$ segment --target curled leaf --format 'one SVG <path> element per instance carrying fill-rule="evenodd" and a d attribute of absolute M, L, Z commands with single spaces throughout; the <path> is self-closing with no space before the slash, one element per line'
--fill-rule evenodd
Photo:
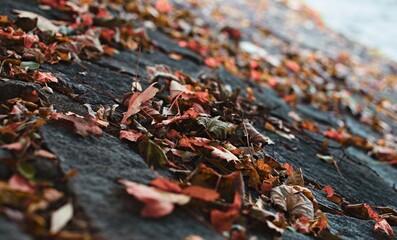
<path fill-rule="evenodd" d="M 306 188 L 302 187 L 297 187 L 285 185 L 274 187 L 271 191 L 271 198 L 274 204 L 284 211 L 288 212 L 292 215 L 297 216 L 305 216 L 310 219 L 314 219 L 314 209 L 313 204 L 307 196 L 303 192 L 304 190 L 311 191 Z"/>

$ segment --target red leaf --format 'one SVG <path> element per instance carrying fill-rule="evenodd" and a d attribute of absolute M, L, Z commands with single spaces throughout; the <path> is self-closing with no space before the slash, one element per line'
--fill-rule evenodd
<path fill-rule="evenodd" d="M 169 4 L 168 0 L 157 0 L 155 4 L 155 8 L 161 13 L 167 13 L 171 11 L 172 11 L 172 7 L 170 3 Z"/>
<path fill-rule="evenodd" d="M 212 68 L 213 68 L 217 67 L 219 63 L 218 63 L 216 59 L 211 57 L 208 57 L 204 59 L 204 63 L 208 66 Z"/>
<path fill-rule="evenodd" d="M 389 224 L 385 219 L 382 219 L 382 220 L 376 223 L 374 227 L 374 230 L 377 231 L 383 231 L 388 235 L 393 237 L 394 238 L 396 237 L 394 232 L 390 225 Z"/>
<path fill-rule="evenodd" d="M 151 218 L 159 218 L 168 215 L 172 212 L 174 208 L 174 204 L 182 205 L 186 204 L 190 201 L 190 197 L 181 194 L 169 193 L 159 190 L 155 188 L 129 181 L 123 180 L 118 181 L 125 186 L 127 192 L 145 205 L 141 211 L 141 216 Z"/>
<path fill-rule="evenodd" d="M 129 101 L 128 108 L 127 112 L 125 113 L 121 123 L 124 124 L 126 123 L 129 117 L 139 112 L 141 109 L 142 104 L 148 101 L 154 97 L 158 91 L 158 89 L 153 86 L 157 83 L 152 83 L 144 92 L 140 93 L 137 92 L 132 95 Z"/>
<path fill-rule="evenodd" d="M 220 232 L 229 230 L 236 219 L 239 217 L 240 213 L 239 213 L 241 205 L 241 198 L 240 194 L 236 191 L 233 204 L 226 212 L 215 209 L 211 211 L 211 222 L 214 227 Z"/>
<path fill-rule="evenodd" d="M 33 75 L 34 79 L 39 82 L 46 83 L 49 81 L 52 82 L 57 83 L 58 81 L 58 79 L 50 72 L 40 72 L 37 70 L 36 70 Z"/>
<path fill-rule="evenodd" d="M 176 183 L 172 181 L 165 178 L 159 177 L 150 182 L 150 186 L 151 185 L 159 189 L 170 192 L 174 192 L 178 193 L 182 192 L 182 188 Z"/>
<path fill-rule="evenodd" d="M 19 175 L 15 174 L 9 179 L 8 184 L 11 188 L 24 192 L 33 193 L 36 189 L 36 187 L 32 186 L 27 180 Z"/>
<path fill-rule="evenodd" d="M 286 163 L 281 166 L 287 170 L 287 174 L 288 176 L 292 176 L 294 172 L 293 168 L 290 164 Z"/>
<path fill-rule="evenodd" d="M 30 48 L 32 47 L 33 43 L 38 42 L 39 42 L 39 39 L 37 35 L 26 35 L 24 38 L 24 44 L 25 48 L 31 49 Z"/>
<path fill-rule="evenodd" d="M 374 227 L 375 232 L 380 230 L 383 231 L 388 235 L 394 237 L 395 237 L 395 234 L 393 230 L 389 224 L 386 220 L 381 218 L 378 213 L 373 210 L 368 204 L 364 204 L 364 207 L 367 209 L 369 217 L 377 222 L 376 223 Z"/>
<path fill-rule="evenodd" d="M 91 118 L 91 121 L 86 119 L 75 116 L 68 116 L 61 113 L 53 113 L 51 116 L 52 119 L 59 120 L 64 120 L 73 123 L 75 130 L 76 133 L 84 137 L 89 135 L 91 134 L 99 136 L 102 134 L 102 129 L 97 126 L 96 126 L 94 120 L 93 122 Z"/>
<path fill-rule="evenodd" d="M 273 185 L 271 181 L 267 180 L 263 180 L 262 184 L 261 185 L 261 189 L 262 193 L 265 193 L 263 194 L 270 192 L 272 189 Z"/>
<path fill-rule="evenodd" d="M 329 130 L 325 132 L 324 135 L 328 137 L 329 138 L 330 138 L 339 142 L 344 141 L 347 137 L 346 135 L 342 133 L 335 130 Z"/>
<path fill-rule="evenodd" d="M 335 193 L 333 188 L 329 185 L 325 186 L 322 190 L 323 191 L 327 194 L 326 197 L 329 198 L 333 196 L 334 194 Z"/>
<path fill-rule="evenodd" d="M 212 189 L 199 186 L 188 186 L 188 187 L 183 189 L 182 192 L 182 193 L 191 197 L 199 199 L 204 201 L 211 202 L 215 200 L 220 197 L 219 193 Z"/>
<path fill-rule="evenodd" d="M 295 72 L 298 72 L 300 70 L 300 66 L 294 61 L 288 60 L 285 62 L 285 66 L 289 69 Z"/>
<path fill-rule="evenodd" d="M 121 130 L 120 132 L 119 139 L 126 139 L 132 142 L 137 142 L 139 138 L 143 135 L 141 132 L 137 132 L 132 130 Z"/>

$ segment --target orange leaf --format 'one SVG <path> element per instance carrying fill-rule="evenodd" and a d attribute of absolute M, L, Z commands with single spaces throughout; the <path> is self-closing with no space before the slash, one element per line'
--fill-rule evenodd
<path fill-rule="evenodd" d="M 171 11 L 172 11 L 172 7 L 170 3 L 169 4 L 168 0 L 157 0 L 155 4 L 155 8 L 161 13 L 167 13 Z"/>
<path fill-rule="evenodd" d="M 287 170 L 287 174 L 288 176 L 292 176 L 294 172 L 293 168 L 290 164 L 286 163 L 281 166 Z"/>
<path fill-rule="evenodd" d="M 219 198 L 219 193 L 212 189 L 199 186 L 188 186 L 188 187 L 183 189 L 182 192 L 182 193 L 191 197 L 199 199 L 205 201 L 211 202 Z"/>
<path fill-rule="evenodd" d="M 329 198 L 333 196 L 334 194 L 335 193 L 333 188 L 329 185 L 325 186 L 322 190 L 323 191 L 327 194 L 326 197 Z"/>
<path fill-rule="evenodd" d="M 159 177 L 157 177 L 157 178 L 151 181 L 150 184 L 151 185 L 159 189 L 170 192 L 174 192 L 178 193 L 182 192 L 182 190 L 180 186 L 176 183 L 172 181 L 165 178 Z"/>

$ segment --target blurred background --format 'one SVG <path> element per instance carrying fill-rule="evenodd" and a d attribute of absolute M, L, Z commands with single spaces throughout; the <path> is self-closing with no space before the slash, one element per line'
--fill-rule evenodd
<path fill-rule="evenodd" d="M 362 43 L 372 48 L 378 49 L 384 55 L 397 61 L 397 0 L 303 0 L 308 6 L 319 12 L 325 22 L 328 26 L 350 38 Z"/>

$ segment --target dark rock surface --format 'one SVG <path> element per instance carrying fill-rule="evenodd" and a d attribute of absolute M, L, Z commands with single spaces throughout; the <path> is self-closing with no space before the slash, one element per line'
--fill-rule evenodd
<path fill-rule="evenodd" d="M 32 240 L 33 238 L 22 231 L 18 225 L 5 217 L 1 215 L 0 216 L 0 239 L 9 240 Z"/>
<path fill-rule="evenodd" d="M 116 181 L 121 178 L 147 184 L 157 173 L 149 169 L 143 159 L 135 151 L 115 137 L 107 133 L 100 137 L 92 137 L 82 138 L 73 133 L 71 129 L 52 124 L 43 127 L 41 131 L 48 148 L 60 158 L 60 167 L 63 172 L 78 170 L 78 174 L 70 180 L 69 186 L 75 197 L 74 201 L 88 219 L 95 239 L 183 239 L 190 235 L 198 235 L 206 239 L 223 239 L 213 229 L 196 219 L 185 210 L 178 207 L 171 216 L 157 220 L 149 220 L 138 217 L 141 205 L 125 192 Z M 145 67 L 160 64 L 168 65 L 174 70 L 180 70 L 195 77 L 210 70 L 201 64 L 202 58 L 185 48 L 181 48 L 164 34 L 154 31 L 149 31 L 151 39 L 157 43 L 161 51 L 142 52 L 137 74 L 138 53 L 123 51 L 113 57 L 103 57 L 95 62 L 82 61 L 84 68 L 75 63 L 69 64 L 43 65 L 42 69 L 54 73 L 62 85 L 72 89 L 73 93 L 80 96 L 74 100 L 56 90 L 54 94 L 43 93 L 38 85 L 16 81 L 0 82 L 0 101 L 17 96 L 26 88 L 35 89 L 60 112 L 72 111 L 81 115 L 86 115 L 88 110 L 81 104 L 88 103 L 95 106 L 116 104 L 130 88 L 132 80 L 138 75 L 141 83 L 147 86 Z M 360 150 L 352 148 L 346 150 L 347 158 L 341 150 L 335 148 L 332 152 L 339 165 L 342 177 L 333 165 L 327 164 L 315 156 L 319 150 L 319 143 L 325 139 L 322 135 L 312 133 L 302 136 L 295 134 L 298 140 L 289 140 L 272 133 L 266 133 L 276 142 L 275 146 L 266 147 L 266 151 L 281 163 L 289 162 L 296 168 L 301 168 L 307 178 L 322 185 L 331 185 L 337 193 L 345 197 L 353 203 L 366 203 L 397 208 L 397 194 L 391 186 L 397 182 L 397 169 L 377 163 Z M 223 69 L 218 69 L 217 73 L 223 82 L 237 88 L 253 87 L 257 100 L 270 109 L 268 113 L 287 121 L 291 121 L 287 114 L 292 110 L 272 89 L 264 88 L 234 76 Z M 340 235 L 345 239 L 385 239 L 385 235 L 373 232 L 374 222 L 328 213 L 332 233 Z M 47 17 L 61 19 L 65 16 L 56 12 L 39 9 L 35 3 L 18 0 L 2 0 L 0 14 L 10 15 L 13 8 L 32 11 Z M 323 113 L 311 106 L 301 105 L 295 110 L 301 115 L 327 127 L 337 127 L 337 119 L 329 113 Z M 13 223 L 0 217 L 0 239 L 30 239 Z M 320 39 L 321 43 L 308 41 L 304 45 L 315 48 L 329 44 L 334 38 L 322 33 L 309 37 L 313 32 L 296 29 L 310 39 Z M 269 28 L 284 21 L 282 17 L 287 10 L 278 5 L 278 10 L 272 11 L 272 15 L 266 17 Z M 352 119 L 348 121 L 353 132 L 363 136 L 375 134 Z M 327 200 L 321 191 L 313 190 L 317 200 L 328 208 L 337 211 L 341 210 L 339 206 Z M 312 239 L 310 237 L 287 230 L 282 239 Z M 280 29 L 273 28 L 284 38 L 292 40 L 288 28 L 281 25 Z M 165 53 L 176 52 L 187 57 L 176 62 Z M 338 44 L 338 49 L 349 50 L 349 41 Z M 0 164 L 0 178 L 7 175 L 7 168 Z M 0 148 L 0 158 L 9 154 Z M 330 141 L 330 146 L 340 147 L 337 143 Z"/>
<path fill-rule="evenodd" d="M 70 187 L 76 196 L 75 200 L 78 205 L 82 207 L 91 224 L 97 239 L 117 239 L 124 240 L 147 239 L 183 239 L 189 235 L 198 234 L 206 239 L 222 239 L 215 231 L 196 220 L 185 211 L 178 208 L 172 215 L 158 220 L 143 219 L 139 215 L 141 205 L 130 196 L 126 194 L 123 187 L 115 181 L 121 178 L 146 184 L 155 177 L 155 173 L 149 169 L 143 159 L 136 153 L 113 136 L 106 134 L 99 138 L 94 137 L 80 138 L 73 133 L 62 127 L 47 125 L 42 132 L 51 151 L 58 155 L 61 161 L 61 169 L 66 172 L 76 168 L 79 172 L 70 182 Z"/>

